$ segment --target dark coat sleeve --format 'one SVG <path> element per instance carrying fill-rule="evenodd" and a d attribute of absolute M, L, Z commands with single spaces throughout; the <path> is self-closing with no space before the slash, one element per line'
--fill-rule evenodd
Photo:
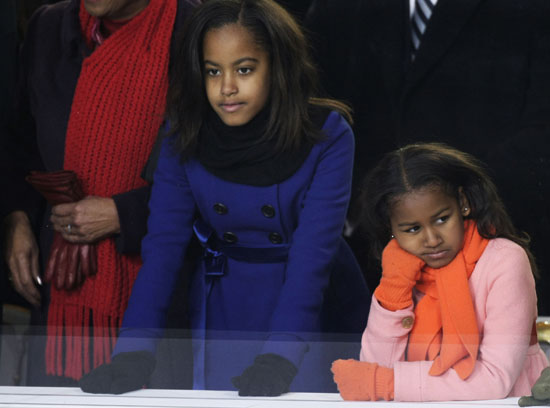
<path fill-rule="evenodd" d="M 151 189 L 149 185 L 141 188 L 135 189 L 112 197 L 116 206 L 119 218 L 120 228 L 120 232 L 115 238 L 115 244 L 118 252 L 124 254 L 140 253 L 141 247 L 141 242 L 147 231 L 146 221 L 148 216 L 148 202 Z"/>
<path fill-rule="evenodd" d="M 30 170 L 44 170 L 44 165 L 41 159 L 36 139 L 35 121 L 31 111 L 29 96 L 28 78 L 36 46 L 36 24 L 41 15 L 44 8 L 39 8 L 29 23 L 27 34 L 28 41 L 24 43 L 19 56 L 16 91 L 12 117 L 8 119 L 2 135 L 2 166 L 7 170 L 2 173 L 2 177 L 5 182 L 5 195 L 3 199 L 3 216 L 15 211 L 23 211 L 27 213 L 33 225 L 37 226 L 41 220 L 41 214 L 45 205 L 45 201 L 24 179 Z"/>

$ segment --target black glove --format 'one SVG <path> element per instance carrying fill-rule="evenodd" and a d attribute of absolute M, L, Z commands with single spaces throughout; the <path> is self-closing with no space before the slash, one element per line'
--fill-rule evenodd
<path fill-rule="evenodd" d="M 152 353 L 144 351 L 137 351 L 133 352 L 127 352 L 118 354 L 113 358 L 111 363 L 101 365 L 82 377 L 78 384 L 84 392 L 93 393 L 99 393 L 120 394 L 142 388 L 147 383 L 155 365 L 155 358 Z"/>
<path fill-rule="evenodd" d="M 541 375 L 532 388 L 532 396 L 527 396 L 521 397 L 518 401 L 519 406 L 533 406 L 550 405 L 550 367 L 546 367 L 541 373 Z"/>
<path fill-rule="evenodd" d="M 239 391 L 239 396 L 278 396 L 287 392 L 292 381 L 297 373 L 297 369 L 294 364 L 285 358 L 278 355 L 269 353 L 256 356 L 253 364 L 244 370 L 241 375 L 232 378 L 232 383 Z"/>

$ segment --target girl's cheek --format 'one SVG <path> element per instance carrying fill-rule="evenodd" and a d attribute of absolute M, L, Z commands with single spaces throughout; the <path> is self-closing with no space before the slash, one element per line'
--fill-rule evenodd
<path fill-rule="evenodd" d="M 417 246 L 417 238 L 412 236 L 400 236 L 397 240 L 398 243 L 401 248 L 407 252 L 408 252 L 414 255 L 415 250 Z"/>

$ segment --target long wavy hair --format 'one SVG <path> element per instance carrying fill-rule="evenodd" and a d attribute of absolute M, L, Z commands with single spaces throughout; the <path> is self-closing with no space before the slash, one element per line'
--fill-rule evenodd
<path fill-rule="evenodd" d="M 383 249 L 391 238 L 391 227 L 390 218 L 392 206 L 400 196 L 429 187 L 438 187 L 451 196 L 459 200 L 459 189 L 461 188 L 469 203 L 471 211 L 467 218 L 475 220 L 480 235 L 488 239 L 501 237 L 506 238 L 520 245 L 527 253 L 534 275 L 538 276 L 534 257 L 529 249 L 529 236 L 516 230 L 494 184 L 482 163 L 469 154 L 440 143 L 420 143 L 409 145 L 386 154 L 376 166 L 367 175 L 362 186 L 361 193 L 362 214 L 361 219 L 364 228 L 369 237 L 371 255 L 376 259 L 380 260 Z"/>
<path fill-rule="evenodd" d="M 171 128 L 170 135 L 176 135 L 173 141 L 174 148 L 185 159 L 194 153 L 200 128 L 206 115 L 209 104 L 204 87 L 203 40 L 207 32 L 230 24 L 239 24 L 250 32 L 257 44 L 268 52 L 270 60 L 270 75 L 271 79 L 269 101 L 270 111 L 266 133 L 262 137 L 268 139 L 277 138 L 277 150 L 282 151 L 299 148 L 305 140 L 315 143 L 324 137 L 314 126 L 308 112 L 309 104 L 327 107 L 339 111 L 351 122 L 350 108 L 343 103 L 335 100 L 317 97 L 317 72 L 311 60 L 309 46 L 303 33 L 299 26 L 290 14 L 272 0 L 207 0 L 195 9 L 179 39 L 171 72 L 168 96 L 167 116 Z"/>

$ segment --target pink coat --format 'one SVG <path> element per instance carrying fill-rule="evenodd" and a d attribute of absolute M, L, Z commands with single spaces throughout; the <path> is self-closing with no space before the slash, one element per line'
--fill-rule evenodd
<path fill-rule="evenodd" d="M 432 361 L 405 361 L 408 338 L 414 319 L 413 307 L 393 312 L 383 308 L 373 296 L 368 323 L 362 338 L 361 361 L 375 362 L 381 365 L 395 368 L 395 388 L 394 393 L 396 401 L 428 401 L 497 399 L 531 394 L 530 389 L 548 363 L 547 358 L 538 344 L 529 345 L 532 326 L 537 314 L 535 284 L 526 253 L 520 246 L 506 239 L 491 240 L 478 262 L 470 278 L 469 283 L 481 338 L 477 362 L 473 372 L 465 381 L 461 380 L 452 368 L 440 376 L 432 376 L 428 374 Z"/>

